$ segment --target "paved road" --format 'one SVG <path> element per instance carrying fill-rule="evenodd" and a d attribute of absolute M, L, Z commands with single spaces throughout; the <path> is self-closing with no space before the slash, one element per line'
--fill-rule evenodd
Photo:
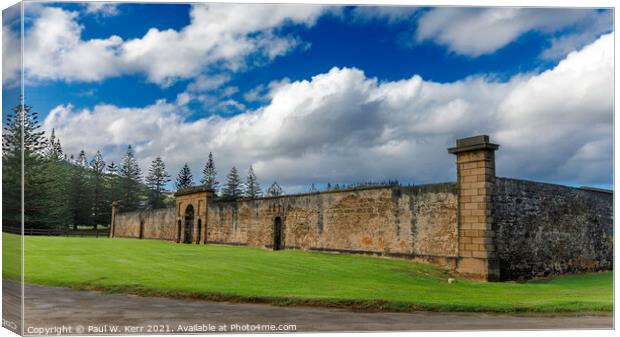
<path fill-rule="evenodd" d="M 360 313 L 341 310 L 301 307 L 281 307 L 259 304 L 247 304 L 212 302 L 197 300 L 143 297 L 120 294 L 108 294 L 92 291 L 77 291 L 68 289 L 26 285 L 25 318 L 26 334 L 35 334 L 43 331 L 31 329 L 63 325 L 72 327 L 72 334 L 78 325 L 85 328 L 84 334 L 92 333 L 114 334 L 110 327 L 118 327 L 122 334 L 146 332 L 149 326 L 163 325 L 163 331 L 168 333 L 181 332 L 180 328 L 208 329 L 226 326 L 228 331 L 243 332 L 249 325 L 296 325 L 296 331 L 411 331 L 436 330 L 537 329 L 612 329 L 612 316 L 578 316 L 536 317 L 472 314 L 452 314 L 427 312 L 409 313 Z M 4 290 L 17 292 L 18 284 L 4 282 Z M 10 304 L 11 297 L 4 296 L 5 305 Z M 130 331 L 125 327 L 144 327 Z M 94 326 L 103 329 L 105 325 L 106 330 L 94 331 Z"/>

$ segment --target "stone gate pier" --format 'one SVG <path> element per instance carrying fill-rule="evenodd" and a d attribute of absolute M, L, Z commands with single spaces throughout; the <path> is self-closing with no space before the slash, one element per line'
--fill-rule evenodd
<path fill-rule="evenodd" d="M 488 280 L 498 280 L 500 277 L 499 262 L 497 258 L 494 240 L 495 234 L 493 228 L 493 198 L 495 179 L 495 152 L 500 145 L 490 143 L 487 135 L 467 138 L 456 140 L 456 147 L 449 148 L 448 152 L 457 155 L 458 231 L 458 261 L 456 270 L 463 275 Z"/>

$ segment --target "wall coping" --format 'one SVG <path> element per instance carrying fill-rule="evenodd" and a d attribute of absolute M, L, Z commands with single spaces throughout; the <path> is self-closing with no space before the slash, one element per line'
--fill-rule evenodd
<path fill-rule="evenodd" d="M 298 197 L 325 194 L 360 191 L 378 189 L 386 189 L 396 187 L 399 185 L 374 185 L 372 186 L 357 187 L 342 189 L 325 191 L 311 192 L 306 192 L 290 194 L 285 194 L 277 196 L 264 196 L 256 198 L 241 198 L 228 200 L 224 199 L 220 199 L 216 198 L 211 201 L 215 203 L 220 202 L 224 203 L 227 202 L 244 201 L 263 200 L 284 198 L 293 197 Z"/>
<path fill-rule="evenodd" d="M 524 179 L 511 178 L 505 177 L 497 177 L 496 179 L 500 180 L 504 180 L 517 182 L 521 182 L 533 184 L 545 185 L 564 188 L 569 189 L 586 191 L 591 192 L 596 192 L 608 194 L 613 194 L 613 190 L 592 187 L 586 186 L 580 186 L 578 187 L 570 186 L 554 183 L 543 182 Z"/>
<path fill-rule="evenodd" d="M 444 182 L 442 183 L 431 183 L 408 186 L 394 185 L 378 185 L 359 187 L 325 191 L 313 192 L 308 192 L 292 194 L 286 194 L 278 196 L 266 196 L 255 198 L 242 198 L 230 200 L 222 199 L 213 199 L 210 203 L 224 203 L 242 201 L 264 200 L 295 197 L 301 197 L 319 195 L 362 191 L 378 189 L 409 189 L 413 190 L 435 186 L 443 186 L 455 184 L 457 182 Z"/>
<path fill-rule="evenodd" d="M 176 209 L 176 207 L 165 207 L 161 208 L 148 208 L 133 210 L 127 211 L 123 211 L 122 208 L 118 209 L 116 214 L 119 215 L 123 215 L 135 213 L 140 213 L 153 212 L 151 213 L 158 212 L 163 212 Z"/>
<path fill-rule="evenodd" d="M 177 196 L 189 195 L 199 193 L 210 192 L 214 192 L 214 190 L 212 189 L 207 188 L 203 186 L 193 186 L 195 187 L 186 188 L 178 190 L 172 195 Z"/>
<path fill-rule="evenodd" d="M 427 190 L 431 187 L 438 187 L 456 184 L 456 182 L 443 182 L 441 183 L 432 183 L 409 186 L 391 185 L 382 185 L 359 187 L 335 190 L 315 192 L 308 192 L 293 194 L 288 194 L 277 196 L 267 196 L 251 199 L 247 198 L 243 198 L 232 200 L 228 200 L 212 199 L 211 203 L 226 203 L 244 201 L 279 199 L 283 199 L 293 197 L 300 197 L 317 195 L 370 190 L 379 189 L 393 189 L 397 188 L 405 190 L 419 190 L 417 189 Z M 553 186 L 570 189 L 609 194 L 613 194 L 613 190 L 604 189 L 585 186 L 576 187 L 552 183 L 505 177 L 498 177 L 495 179 L 510 181 Z M 166 211 L 167 210 L 176 208 L 170 207 L 171 208 L 148 209 L 129 211 L 124 211 L 120 208 L 117 214 L 126 214 L 148 212 Z"/>
<path fill-rule="evenodd" d="M 355 192 L 360 191 L 380 189 L 397 189 L 414 191 L 419 190 L 431 193 L 435 192 L 439 193 L 445 191 L 432 191 L 433 187 L 442 188 L 449 187 L 456 184 L 456 182 L 444 182 L 440 183 L 431 183 L 408 186 L 392 185 L 377 185 L 360 187 L 356 187 L 344 189 L 326 191 L 312 192 L 308 192 L 293 194 L 286 194 L 278 196 L 267 196 L 256 198 L 242 198 L 230 200 L 213 198 L 209 204 L 241 202 L 248 202 L 262 200 L 281 199 L 320 195 L 329 194 Z M 153 212 L 171 210 L 175 210 L 177 207 L 166 207 L 168 208 L 149 209 L 145 209 L 129 211 L 124 211 L 120 208 L 117 214 L 121 214 L 125 215 L 134 213 Z"/>
<path fill-rule="evenodd" d="M 597 192 L 609 194 L 613 194 L 613 190 L 598 188 L 586 186 L 581 186 L 577 188 L 584 191 Z"/>
<path fill-rule="evenodd" d="M 497 144 L 490 143 L 488 135 L 479 135 L 476 136 L 458 139 L 456 141 L 456 147 L 448 148 L 448 152 L 452 154 L 456 154 L 464 152 L 479 150 L 497 150 L 500 146 Z"/>

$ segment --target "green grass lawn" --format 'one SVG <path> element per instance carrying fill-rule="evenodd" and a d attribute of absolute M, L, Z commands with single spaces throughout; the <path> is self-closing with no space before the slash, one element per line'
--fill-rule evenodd
<path fill-rule="evenodd" d="M 259 248 L 218 245 L 188 245 L 152 240 L 78 238 L 53 237 L 25 237 L 25 279 L 26 283 L 148 295 L 190 297 L 218 300 L 231 300 L 265 302 L 281 305 L 313 305 L 346 307 L 363 310 L 411 311 L 417 310 L 555 313 L 584 312 L 612 312 L 612 272 L 568 276 L 520 283 L 513 282 L 488 283 L 459 279 L 453 284 L 447 284 L 448 273 L 439 267 L 403 260 L 337 254 L 297 251 L 272 251 Z M 19 237 L 11 234 L 3 234 L 4 254 L 3 277 L 19 279 L 19 264 L 6 262 L 12 258 L 18 260 Z"/>

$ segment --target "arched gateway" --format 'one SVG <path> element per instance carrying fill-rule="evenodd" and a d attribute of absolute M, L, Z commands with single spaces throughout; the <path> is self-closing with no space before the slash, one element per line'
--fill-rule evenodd
<path fill-rule="evenodd" d="M 207 189 L 203 187 L 197 187 L 195 188 L 181 189 L 175 193 L 176 205 L 176 211 L 177 223 L 179 224 L 177 242 L 188 243 L 194 243 L 198 244 L 207 242 L 207 233 L 206 229 L 207 219 L 207 208 L 208 200 L 213 197 L 213 190 Z"/>
<path fill-rule="evenodd" d="M 194 227 L 194 210 L 193 205 L 189 204 L 185 209 L 184 225 L 185 231 L 184 237 L 185 235 L 184 243 L 192 243 L 194 235 L 193 231 Z"/>

